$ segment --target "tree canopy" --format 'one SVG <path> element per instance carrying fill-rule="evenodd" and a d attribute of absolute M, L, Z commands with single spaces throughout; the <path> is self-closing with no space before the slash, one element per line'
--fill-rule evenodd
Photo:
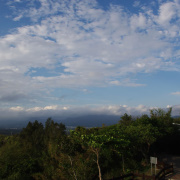
<path fill-rule="evenodd" d="M 121 117 L 121 121 L 117 124 L 110 126 L 105 126 L 94 128 L 77 127 L 68 134 L 64 124 L 55 122 L 52 118 L 48 118 L 44 125 L 40 122 L 36 121 L 28 123 L 26 127 L 18 134 L 9 136 L 5 135 L 0 135 L 0 179 L 5 180 L 23 179 L 47 180 L 51 179 L 56 180 L 60 179 L 65 180 L 88 180 L 97 179 L 101 180 L 119 176 L 124 173 L 136 170 L 140 170 L 146 165 L 148 165 L 149 157 L 151 155 L 163 152 L 179 153 L 180 151 L 177 147 L 175 140 L 180 137 L 180 132 L 177 126 L 173 122 L 178 122 L 178 118 L 171 117 L 172 108 L 167 111 L 160 109 L 152 109 L 149 116 L 145 114 L 135 118 L 130 115 L 125 114 Z M 167 143 L 171 144 L 171 150 L 167 144 Z M 175 148 L 177 151 L 172 152 Z"/>

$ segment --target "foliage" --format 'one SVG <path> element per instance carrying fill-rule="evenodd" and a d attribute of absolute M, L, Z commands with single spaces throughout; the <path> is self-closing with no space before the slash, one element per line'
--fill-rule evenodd
<path fill-rule="evenodd" d="M 152 109 L 149 116 L 146 114 L 133 119 L 131 115 L 125 114 L 121 117 L 121 121 L 117 124 L 110 126 L 104 126 L 100 128 L 90 128 L 78 127 L 73 131 L 66 133 L 66 128 L 64 124 L 55 122 L 50 118 L 48 118 L 44 125 L 38 121 L 30 122 L 28 124 L 19 134 L 7 136 L 5 135 L 0 135 L 0 179 L 9 180 L 21 179 L 50 180 L 87 180 L 106 179 L 121 175 L 121 174 L 136 170 L 141 170 L 144 165 L 148 165 L 149 156 L 162 151 L 170 151 L 167 147 L 167 143 L 171 144 L 171 149 L 178 149 L 173 147 L 177 144 L 174 140 L 180 138 L 180 132 L 178 126 L 173 124 L 173 122 L 179 122 L 177 117 L 176 119 L 171 117 L 171 113 L 172 109 L 170 108 L 167 112 L 161 109 Z"/>
<path fill-rule="evenodd" d="M 120 119 L 119 124 L 126 126 L 131 124 L 133 121 L 133 120 L 132 116 L 127 114 L 126 112 L 122 117 L 121 115 L 121 121 Z"/>

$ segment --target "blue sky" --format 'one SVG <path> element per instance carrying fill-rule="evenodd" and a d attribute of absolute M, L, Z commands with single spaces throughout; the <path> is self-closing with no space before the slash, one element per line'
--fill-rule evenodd
<path fill-rule="evenodd" d="M 66 0 L 0 0 L 0 64 L 0 105 L 1 119 L 15 117 L 20 115 L 25 117 L 46 114 L 48 117 L 58 113 L 61 117 L 68 116 L 91 114 L 108 114 L 121 116 L 125 113 L 140 115 L 146 113 L 152 108 L 164 108 L 172 106 L 174 115 L 180 115 L 180 83 L 179 83 L 180 71 L 180 0 L 158 0 L 154 1 L 146 0 Z"/>

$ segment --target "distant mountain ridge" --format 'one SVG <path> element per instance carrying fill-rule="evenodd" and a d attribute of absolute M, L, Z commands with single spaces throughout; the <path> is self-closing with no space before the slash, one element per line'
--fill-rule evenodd
<path fill-rule="evenodd" d="M 68 118 L 61 122 L 68 126 L 77 126 L 94 127 L 101 127 L 103 124 L 109 126 L 107 125 L 112 125 L 118 123 L 118 122 L 120 119 L 120 117 L 119 116 L 107 115 L 88 115 L 84 116 Z"/>
<path fill-rule="evenodd" d="M 59 117 L 52 117 L 52 119 L 56 122 L 65 124 L 67 126 L 72 126 L 77 127 L 75 126 L 93 127 L 101 127 L 103 124 L 108 126 L 111 125 L 118 123 L 118 122 L 120 119 L 120 117 L 119 116 L 109 115 L 86 115 L 84 116 L 74 117 L 63 119 L 62 119 Z M 21 128 L 26 127 L 29 121 L 33 122 L 33 121 L 37 120 L 40 122 L 45 123 L 48 117 L 42 117 L 40 118 L 32 117 L 27 120 L 27 119 L 23 121 L 24 120 L 0 120 L 0 128 Z"/>

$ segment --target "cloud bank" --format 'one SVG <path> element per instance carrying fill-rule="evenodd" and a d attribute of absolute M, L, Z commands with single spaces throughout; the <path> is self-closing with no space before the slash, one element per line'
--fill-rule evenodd
<path fill-rule="evenodd" d="M 125 114 L 126 113 L 135 117 L 138 116 L 145 114 L 149 115 L 150 109 L 158 108 L 156 107 L 149 107 L 142 105 L 132 107 L 125 105 L 113 105 L 94 107 L 86 105 L 87 106 L 61 106 L 53 105 L 51 106 L 27 108 L 26 108 L 19 106 L 17 106 L 9 108 L 2 108 L 0 109 L 1 117 L 0 121 L 3 120 L 23 121 L 40 119 L 44 118 L 45 121 L 48 117 L 56 118 L 54 119 L 59 120 L 64 120 L 68 118 L 73 118 L 85 116 L 90 115 L 107 115 L 119 116 L 119 118 Z M 172 107 L 172 116 L 179 116 L 180 114 L 180 105 L 177 105 Z M 168 107 L 163 109 L 167 111 L 170 107 L 171 106 L 166 106 Z"/>

